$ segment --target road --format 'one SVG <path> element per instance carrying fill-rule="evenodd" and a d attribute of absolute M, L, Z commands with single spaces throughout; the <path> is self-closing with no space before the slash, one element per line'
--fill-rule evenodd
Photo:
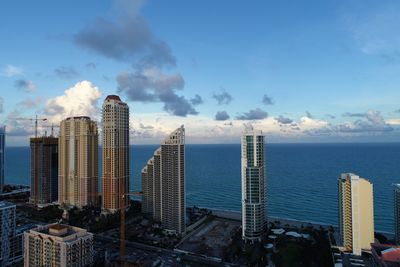
<path fill-rule="evenodd" d="M 188 255 L 167 249 L 152 246 L 136 242 L 126 241 L 126 259 L 135 262 L 142 262 L 146 266 L 152 266 L 153 264 L 160 263 L 156 266 L 186 266 L 186 264 L 198 266 L 233 266 L 225 263 L 218 263 L 201 256 L 195 255 Z M 115 257 L 119 257 L 119 239 L 105 236 L 101 234 L 94 235 L 95 245 L 107 250 Z"/>

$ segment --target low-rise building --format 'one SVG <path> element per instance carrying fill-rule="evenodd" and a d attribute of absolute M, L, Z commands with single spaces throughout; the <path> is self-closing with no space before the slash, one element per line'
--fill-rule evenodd
<path fill-rule="evenodd" d="M 38 227 L 24 232 L 24 241 L 25 245 L 24 254 L 24 266 L 47 266 L 54 267 L 52 266 L 80 267 L 91 266 L 93 263 L 93 234 L 92 234 L 81 228 L 56 223 Z"/>
<path fill-rule="evenodd" d="M 385 244 L 373 243 L 372 245 L 371 243 L 372 262 L 372 266 L 375 267 L 400 267 L 400 246 L 397 246 Z"/>

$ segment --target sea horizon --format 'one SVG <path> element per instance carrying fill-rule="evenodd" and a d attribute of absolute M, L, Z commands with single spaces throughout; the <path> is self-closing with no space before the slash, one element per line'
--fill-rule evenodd
<path fill-rule="evenodd" d="M 400 143 L 366 143 L 280 144 L 266 143 L 267 203 L 268 215 L 278 217 L 319 222 L 334 225 L 338 225 L 337 180 L 341 173 L 352 172 L 371 181 L 374 185 L 375 225 L 376 231 L 393 233 L 393 183 L 400 183 Z M 240 144 L 186 144 L 186 206 L 196 205 L 216 209 L 235 211 L 241 211 L 241 195 Z M 30 147 L 6 147 L 6 183 L 30 185 Z M 131 191 L 141 191 L 141 179 L 140 172 L 159 145 L 138 145 L 132 144 L 130 148 L 131 180 Z M 99 189 L 101 192 L 101 162 L 99 167 Z M 99 163 L 101 160 L 101 147 L 99 147 Z"/>

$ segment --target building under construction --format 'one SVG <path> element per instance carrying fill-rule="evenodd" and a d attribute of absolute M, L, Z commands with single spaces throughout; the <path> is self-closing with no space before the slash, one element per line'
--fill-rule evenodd
<path fill-rule="evenodd" d="M 31 189 L 30 202 L 37 205 L 48 204 L 58 200 L 58 138 L 51 136 L 43 136 L 41 137 L 34 137 L 30 138 L 31 156 Z"/>

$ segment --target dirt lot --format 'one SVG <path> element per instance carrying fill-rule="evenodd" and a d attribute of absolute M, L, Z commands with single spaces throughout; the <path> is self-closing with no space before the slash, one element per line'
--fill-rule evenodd
<path fill-rule="evenodd" d="M 192 252 L 193 253 L 204 255 L 211 257 L 216 257 L 221 258 L 222 250 L 230 244 L 231 237 L 234 233 L 240 226 L 242 222 L 233 220 L 218 218 L 216 218 L 204 225 L 188 238 L 181 243 L 178 247 L 178 249 Z"/>

